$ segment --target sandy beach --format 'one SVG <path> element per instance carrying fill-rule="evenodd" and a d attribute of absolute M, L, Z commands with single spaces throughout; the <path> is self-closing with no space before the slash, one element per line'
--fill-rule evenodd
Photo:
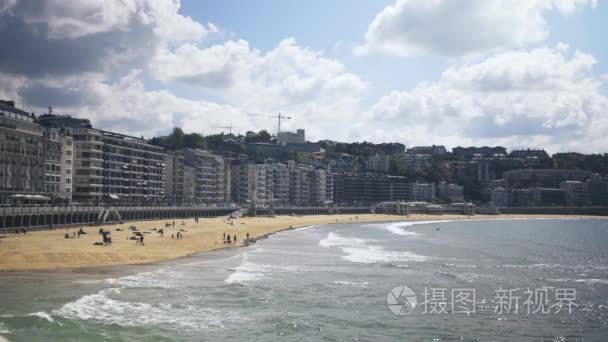
<path fill-rule="evenodd" d="M 412 215 L 408 217 L 393 215 L 371 214 L 359 215 L 326 215 L 259 217 L 236 218 L 231 226 L 224 217 L 200 219 L 198 224 L 193 219 L 183 220 L 175 220 L 175 228 L 172 220 L 128 222 L 121 224 L 104 226 L 104 229 L 111 231 L 112 246 L 98 246 L 93 243 L 102 241 L 102 237 L 98 233 L 100 226 L 82 227 L 86 233 L 79 238 L 64 238 L 67 232 L 70 236 L 81 227 L 60 228 L 49 231 L 28 232 L 27 234 L 7 235 L 0 239 L 0 271 L 46 269 L 74 267 L 104 266 L 147 263 L 178 258 L 192 254 L 222 248 L 240 247 L 248 232 L 251 238 L 259 238 L 282 230 L 314 225 L 344 222 L 399 221 L 430 220 L 487 219 L 523 218 L 592 218 L 601 219 L 601 217 L 592 217 L 557 215 L 510 215 L 490 216 L 478 215 L 470 217 L 462 215 Z M 132 236 L 129 226 L 136 226 L 139 231 L 144 233 L 144 246 L 137 245 L 135 241 L 128 238 Z M 223 243 L 223 233 L 238 237 L 237 244 L 228 245 Z M 184 236 L 180 241 L 174 238 L 178 231 Z M 155 229 L 164 228 L 163 238 Z M 165 223 L 171 223 L 171 227 L 165 229 Z"/>

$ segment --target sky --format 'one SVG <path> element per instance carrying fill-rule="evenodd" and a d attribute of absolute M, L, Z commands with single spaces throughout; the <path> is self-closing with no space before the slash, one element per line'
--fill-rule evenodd
<path fill-rule="evenodd" d="M 225 0 L 112 0 L 48 1 L 0 0 L 0 99 L 10 99 L 29 112 L 45 113 L 51 105 L 54 113 L 90 118 L 95 127 L 148 138 L 167 133 L 174 127 L 206 135 L 227 132 L 226 126 L 232 126 L 235 133 L 265 129 L 276 133 L 277 119 L 250 114 L 271 115 L 282 113 L 292 118 L 281 123 L 284 130 L 306 129 L 308 140 L 399 142 L 407 146 L 441 144 L 447 147 L 497 145 L 513 148 L 544 148 L 551 152 L 607 153 L 608 149 L 608 50 L 603 33 L 608 32 L 608 5 L 600 0 L 345 0 L 320 1 L 270 0 L 247 1 Z"/>

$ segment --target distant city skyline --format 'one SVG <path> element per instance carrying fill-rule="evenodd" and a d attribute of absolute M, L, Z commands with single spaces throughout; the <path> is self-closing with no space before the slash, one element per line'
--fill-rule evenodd
<path fill-rule="evenodd" d="M 504 0 L 437 1 L 413 0 L 305 2 L 261 1 L 250 2 L 224 1 L 80 1 L 73 3 L 56 0 L 37 2 L 13 0 L 0 2 L 0 43 L 4 47 L 0 59 L 0 99 L 13 100 L 27 111 L 43 115 L 51 105 L 56 113 L 91 119 L 93 126 L 136 136 L 151 137 L 168 133 L 174 127 L 207 135 L 221 132 L 220 126 L 232 126 L 233 134 L 264 129 L 276 134 L 276 119 L 248 115 L 252 113 L 289 114 L 293 118 L 281 124 L 284 130 L 306 129 L 307 140 L 398 142 L 409 146 L 437 144 L 452 148 L 458 146 L 503 146 L 511 150 L 519 148 L 543 148 L 550 152 L 606 153 L 608 142 L 604 133 L 608 128 L 608 50 L 601 33 L 608 31 L 606 4 L 592 0 Z"/>

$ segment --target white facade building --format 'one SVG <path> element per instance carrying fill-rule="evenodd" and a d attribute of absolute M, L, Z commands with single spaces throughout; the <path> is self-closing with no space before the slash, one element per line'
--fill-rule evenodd
<path fill-rule="evenodd" d="M 305 142 L 305 130 L 303 129 L 298 129 L 295 133 L 293 132 L 289 132 L 285 131 L 283 132 L 279 132 L 277 136 L 277 142 L 279 145 L 296 144 L 304 144 Z"/>
<path fill-rule="evenodd" d="M 371 171 L 383 172 L 387 172 L 389 171 L 390 163 L 389 158 L 390 157 L 377 154 L 376 155 L 370 156 L 368 158 L 366 162 L 366 170 Z"/>
<path fill-rule="evenodd" d="M 464 187 L 455 184 L 447 183 L 446 181 L 442 181 L 437 184 L 437 193 L 439 197 L 444 199 L 452 203 L 459 203 L 464 201 Z"/>

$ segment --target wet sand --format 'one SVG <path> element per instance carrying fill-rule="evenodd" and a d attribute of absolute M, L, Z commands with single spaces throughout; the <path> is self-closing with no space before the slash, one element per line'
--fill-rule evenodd
<path fill-rule="evenodd" d="M 77 232 L 81 227 L 59 228 L 49 231 L 39 231 L 16 235 L 7 235 L 0 239 L 0 271 L 120 265 L 148 263 L 178 258 L 194 253 L 223 248 L 229 248 L 241 246 L 248 232 L 251 238 L 265 237 L 278 231 L 305 226 L 343 222 L 438 220 L 519 218 L 599 218 L 593 217 L 558 215 L 551 216 L 543 215 L 478 215 L 470 217 L 462 215 L 416 215 L 404 216 L 377 214 L 362 214 L 358 215 L 326 215 L 259 217 L 246 217 L 233 220 L 233 225 L 229 224 L 226 217 L 200 219 L 198 225 L 193 219 L 175 220 L 175 228 L 172 220 L 164 220 L 129 222 L 122 224 L 103 226 L 111 232 L 112 246 L 95 246 L 93 242 L 102 242 L 102 237 L 98 233 L 100 226 L 82 227 L 86 233 L 79 238 L 64 239 L 66 232 L 71 236 L 73 232 Z M 144 245 L 137 245 L 135 240 L 128 239 L 133 235 L 128 227 L 135 226 L 144 236 Z M 223 243 L 223 232 L 232 236 L 237 235 L 237 243 L 228 245 Z M 164 238 L 155 229 L 164 228 Z M 184 239 L 179 240 L 175 238 L 179 230 Z M 171 227 L 165 228 L 165 223 L 171 223 Z"/>

